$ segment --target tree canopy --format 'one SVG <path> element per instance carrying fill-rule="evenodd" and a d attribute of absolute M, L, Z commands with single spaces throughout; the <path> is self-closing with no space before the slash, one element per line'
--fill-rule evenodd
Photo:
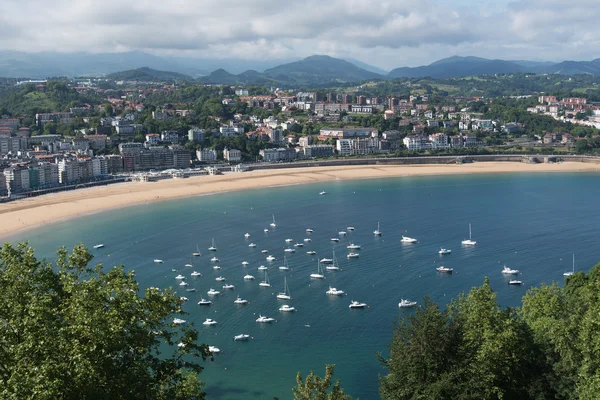
<path fill-rule="evenodd" d="M 429 299 L 412 315 L 399 319 L 394 329 L 389 358 L 379 358 L 389 372 L 380 378 L 379 390 L 381 399 L 597 399 L 600 392 L 600 321 L 600 263 L 587 274 L 579 272 L 568 278 L 564 288 L 553 285 L 530 289 L 525 297 L 521 308 L 501 308 L 487 278 L 482 286 L 474 288 L 467 294 L 459 296 L 443 310 Z"/>
<path fill-rule="evenodd" d="M 76 246 L 70 254 L 64 247 L 57 252 L 55 265 L 36 259 L 33 249 L 24 243 L 14 246 L 7 243 L 0 251 L 0 325 L 2 329 L 0 337 L 0 398 L 8 399 L 204 399 L 199 374 L 203 368 L 196 360 L 209 356 L 208 346 L 197 344 L 198 334 L 194 327 L 172 324 L 174 314 L 182 314 L 181 307 L 182 301 L 173 291 L 154 288 L 146 289 L 142 296 L 133 272 L 125 272 L 123 265 L 104 270 L 101 264 L 87 267 L 93 256 L 82 246 Z"/>

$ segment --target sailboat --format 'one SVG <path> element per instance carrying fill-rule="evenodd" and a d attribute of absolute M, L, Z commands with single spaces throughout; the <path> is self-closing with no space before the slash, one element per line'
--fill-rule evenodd
<path fill-rule="evenodd" d="M 276 227 L 276 224 L 274 214 L 273 215 L 273 222 L 271 223 L 270 224 L 271 227 Z"/>
<path fill-rule="evenodd" d="M 279 267 L 279 270 L 283 270 L 286 271 L 290 269 L 288 264 L 287 263 L 287 259 L 284 255 L 284 260 L 283 265 Z"/>
<path fill-rule="evenodd" d="M 321 264 L 322 263 L 318 262 L 318 268 L 317 273 L 310 274 L 310 278 L 317 279 L 323 279 L 325 278 L 322 271 Z"/>
<path fill-rule="evenodd" d="M 265 269 L 265 277 L 263 281 L 259 283 L 259 286 L 265 287 L 269 287 L 271 286 L 270 283 L 267 272 Z"/>
<path fill-rule="evenodd" d="M 381 236 L 382 234 L 380 230 L 380 224 L 378 221 L 377 229 L 372 233 L 376 236 Z"/>
<path fill-rule="evenodd" d="M 276 297 L 279 299 L 286 300 L 291 300 L 291 295 L 289 291 L 289 288 L 287 284 L 287 278 L 284 278 L 284 292 L 280 292 Z"/>
<path fill-rule="evenodd" d="M 473 240 L 472 241 L 471 232 L 471 224 L 469 224 L 469 239 L 466 239 L 461 242 L 463 244 L 461 245 L 473 246 L 477 245 L 477 242 Z"/>
<path fill-rule="evenodd" d="M 201 255 L 200 250 L 199 252 L 199 247 L 197 244 L 197 251 L 191 254 L 195 257 L 197 257 Z"/>
<path fill-rule="evenodd" d="M 337 261 L 335 255 L 335 250 L 333 250 L 332 261 L 332 263 L 326 266 L 326 269 L 329 270 L 340 270 L 339 266 L 337 265 Z"/>
<path fill-rule="evenodd" d="M 217 251 L 217 247 L 215 246 L 215 242 L 213 237 L 212 239 L 212 243 L 211 247 L 208 248 L 209 251 Z"/>
<path fill-rule="evenodd" d="M 572 271 L 567 271 L 564 273 L 562 274 L 565 276 L 570 276 L 574 274 L 575 262 L 575 258 L 573 253 L 573 267 Z"/>

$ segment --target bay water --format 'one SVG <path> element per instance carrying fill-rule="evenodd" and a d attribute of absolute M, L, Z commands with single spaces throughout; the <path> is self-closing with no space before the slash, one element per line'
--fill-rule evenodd
<path fill-rule="evenodd" d="M 563 280 L 563 273 L 572 269 L 572 253 L 576 254 L 576 270 L 587 270 L 600 260 L 600 213 L 596 205 L 600 194 L 600 173 L 566 173 L 562 174 L 504 174 L 420 177 L 325 182 L 305 185 L 264 188 L 133 206 L 56 223 L 9 237 L 10 242 L 28 240 L 39 256 L 53 261 L 57 247 L 85 243 L 95 256 L 94 261 L 110 266 L 120 264 L 134 270 L 141 287 L 172 287 L 190 300 L 183 306 L 188 315 L 181 317 L 196 325 L 202 342 L 218 347 L 224 352 L 207 361 L 202 376 L 210 399 L 291 399 L 296 372 L 324 374 L 325 364 L 336 364 L 335 376 L 350 395 L 364 399 L 377 399 L 378 374 L 385 373 L 376 359 L 376 352 L 386 355 L 394 321 L 413 311 L 397 307 L 401 298 L 421 302 L 426 295 L 443 305 L 458 294 L 481 284 L 487 275 L 502 305 L 517 306 L 529 287 Z M 310 280 L 309 275 L 317 270 L 317 259 L 332 256 L 334 250 L 341 271 L 325 271 L 326 280 Z M 508 286 L 509 277 L 500 274 L 504 265 L 520 270 L 523 286 Z M 209 307 L 196 305 L 211 287 L 222 292 Z M 284 287 L 285 276 L 293 299 L 285 302 L 275 297 Z M 186 275 L 190 287 L 199 291 L 187 293 L 174 277 L 179 274 Z M 265 275 L 256 268 L 267 265 L 271 288 L 257 286 Z M 478 246 L 464 247 L 460 241 L 468 237 L 469 222 Z M 362 246 L 358 259 L 347 259 L 350 242 Z M 325 294 L 330 285 L 346 292 L 346 296 L 329 296 Z M 259 313 L 277 319 L 272 324 L 256 324 Z M 367 303 L 369 308 L 355 310 L 348 307 L 352 299 Z M 248 342 L 233 342 L 233 336 L 244 333 L 253 336 Z M 455 269 L 452 275 L 435 272 L 440 264 Z M 297 308 L 292 314 L 277 311 L 283 303 Z M 418 239 L 416 244 L 401 244 L 401 234 Z M 244 306 L 232 303 L 238 295 L 250 301 Z M 217 326 L 202 326 L 206 317 L 218 321 Z M 285 254 L 291 271 L 279 270 Z M 450 255 L 440 256 L 437 251 L 442 247 L 453 250 Z M 293 253 L 286 253 L 296 242 L 305 244 Z M 263 248 L 278 259 L 267 263 Z M 222 290 L 223 283 L 235 284 L 235 290 Z M 247 273 L 257 277 L 252 282 L 242 279 Z M 208 252 L 213 238 L 218 252 Z M 382 237 L 373 235 L 379 221 Z M 201 277 L 189 276 L 194 269 L 202 273 Z M 201 257 L 191 257 L 198 245 Z M 226 277 L 226 282 L 214 281 L 217 276 Z M 101 242 L 105 248 L 90 249 Z M 214 255 L 220 259 L 217 263 L 209 261 Z M 269 226 L 274 215 L 277 227 Z M 309 250 L 317 251 L 316 255 L 305 254 Z"/>

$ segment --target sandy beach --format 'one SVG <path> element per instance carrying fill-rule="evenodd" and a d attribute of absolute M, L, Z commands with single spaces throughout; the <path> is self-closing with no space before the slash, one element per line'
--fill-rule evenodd
<path fill-rule="evenodd" d="M 570 162 L 551 164 L 530 164 L 511 162 L 483 162 L 459 165 L 386 165 L 318 167 L 252 171 L 212 176 L 201 176 L 182 179 L 171 179 L 148 183 L 130 182 L 57 193 L 0 204 L 0 239 L 21 230 L 35 228 L 39 225 L 125 206 L 192 196 L 276 186 L 320 182 L 336 180 L 379 178 L 424 175 L 439 175 L 485 173 L 581 172 L 599 171 L 599 164 Z"/>

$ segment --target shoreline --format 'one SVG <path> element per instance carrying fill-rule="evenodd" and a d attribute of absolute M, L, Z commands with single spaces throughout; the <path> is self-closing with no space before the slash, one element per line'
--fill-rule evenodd
<path fill-rule="evenodd" d="M 480 162 L 476 163 L 447 165 L 433 164 L 336 166 L 270 169 L 211 176 L 201 176 L 144 183 L 129 182 L 56 193 L 4 203 L 0 203 L 0 240 L 4 240 L 9 236 L 35 228 L 42 224 L 53 223 L 125 207 L 191 197 L 218 194 L 246 190 L 343 180 L 377 179 L 410 176 L 456 175 L 475 174 L 520 173 L 593 172 L 600 171 L 600 165 L 595 163 L 566 162 L 553 164 L 529 164 L 517 162 Z"/>

